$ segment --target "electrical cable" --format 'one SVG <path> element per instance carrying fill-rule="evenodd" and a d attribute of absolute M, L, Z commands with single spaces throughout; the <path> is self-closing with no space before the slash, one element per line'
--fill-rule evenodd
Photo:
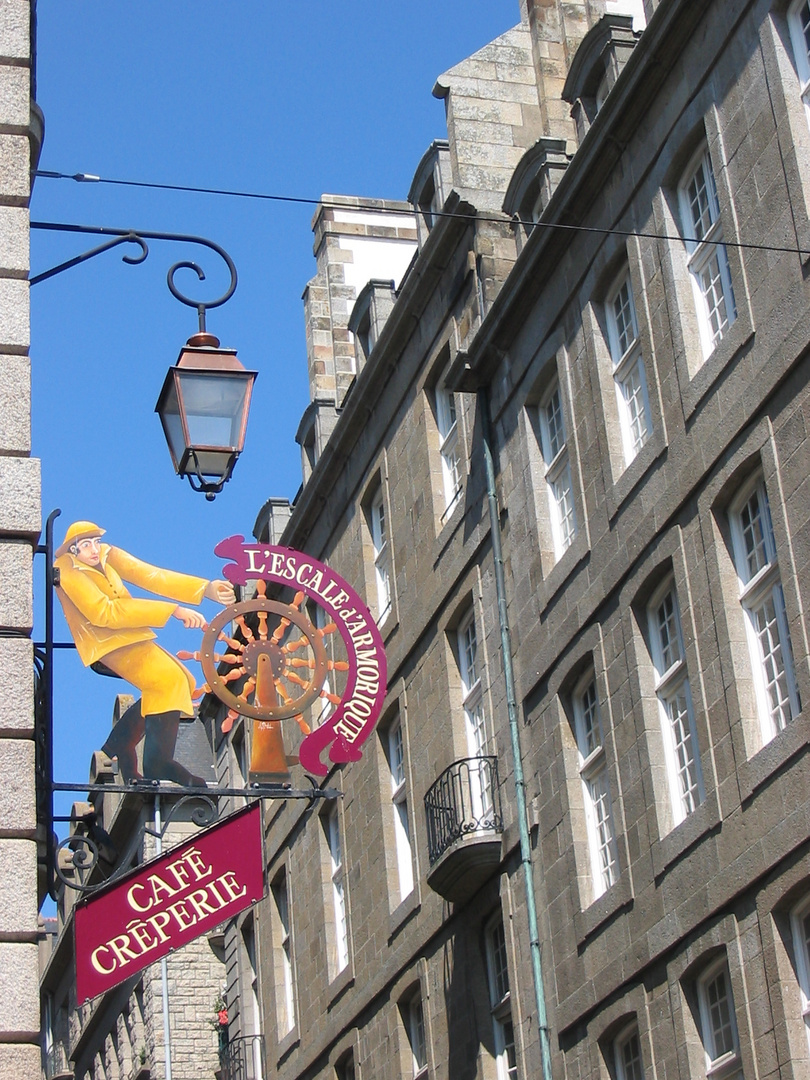
<path fill-rule="evenodd" d="M 107 178 L 87 173 L 67 174 L 49 170 L 36 170 L 31 175 L 49 179 L 66 179 L 81 183 L 99 183 L 108 185 L 212 195 L 312 206 L 322 205 L 325 209 L 334 209 L 410 217 L 414 215 L 414 209 L 380 206 L 378 201 L 365 203 L 361 200 L 351 204 L 333 203 L 317 198 L 163 183 Z M 810 250 L 792 246 L 766 244 L 725 239 L 691 238 L 676 234 L 649 232 L 638 232 L 629 229 L 605 228 L 567 223 L 526 220 L 514 215 L 509 219 L 511 224 L 524 226 L 528 231 L 537 228 L 610 236 L 679 242 L 696 245 L 700 243 L 738 249 L 795 254 L 802 257 L 810 255 Z M 477 213 L 469 214 L 432 210 L 431 218 L 454 218 L 503 224 L 506 217 Z"/>

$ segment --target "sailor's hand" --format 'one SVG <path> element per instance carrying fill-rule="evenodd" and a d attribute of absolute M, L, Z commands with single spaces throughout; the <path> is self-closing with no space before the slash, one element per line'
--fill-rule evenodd
<path fill-rule="evenodd" d="M 173 612 L 173 616 L 181 621 L 186 628 L 197 628 L 204 629 L 207 625 L 204 615 L 197 611 L 187 608 L 178 605 Z"/>
<path fill-rule="evenodd" d="M 210 581 L 204 592 L 204 597 L 214 601 L 224 606 L 230 605 L 236 602 L 235 592 L 232 584 L 225 580 L 220 579 Z"/>

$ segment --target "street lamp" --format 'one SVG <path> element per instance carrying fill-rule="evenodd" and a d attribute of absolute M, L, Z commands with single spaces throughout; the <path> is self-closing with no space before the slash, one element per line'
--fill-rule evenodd
<path fill-rule="evenodd" d="M 181 351 L 177 363 L 167 374 L 154 411 L 159 414 L 176 473 L 187 478 L 193 490 L 205 492 L 207 500 L 212 500 L 230 478 L 236 461 L 243 449 L 252 389 L 257 372 L 246 370 L 233 349 L 223 349 L 215 335 L 202 331 L 191 337 Z"/>
<path fill-rule="evenodd" d="M 90 234 L 111 237 L 102 244 L 31 278 L 29 284 L 34 285 L 115 247 L 124 244 L 136 244 L 141 250 L 136 254 L 123 256 L 124 261 L 132 265 L 142 263 L 148 254 L 147 239 L 199 244 L 216 252 L 225 262 L 230 274 L 229 286 L 220 298 L 204 302 L 189 298 L 175 285 L 174 276 L 179 269 L 192 269 L 201 282 L 206 276 L 196 263 L 184 260 L 171 266 L 167 275 L 167 285 L 173 296 L 183 304 L 198 309 L 199 330 L 181 350 L 177 363 L 167 373 L 155 410 L 159 414 L 176 473 L 187 478 L 193 490 L 205 493 L 206 499 L 212 501 L 230 478 L 237 459 L 243 449 L 252 389 L 257 373 L 246 370 L 233 349 L 222 349 L 218 338 L 206 331 L 206 310 L 224 304 L 232 296 L 237 284 L 236 269 L 228 253 L 213 241 L 197 236 L 118 229 L 57 223 L 30 222 L 32 229 Z"/>

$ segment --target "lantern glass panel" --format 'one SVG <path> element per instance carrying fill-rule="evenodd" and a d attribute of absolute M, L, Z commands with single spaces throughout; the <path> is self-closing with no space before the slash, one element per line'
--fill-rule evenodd
<path fill-rule="evenodd" d="M 189 436 L 189 444 L 193 447 L 220 447 L 239 448 L 246 396 L 249 386 L 249 379 L 231 372 L 226 376 L 184 372 L 177 372 L 181 385 L 181 393 Z"/>
<path fill-rule="evenodd" d="M 171 378 L 166 395 L 165 400 L 160 411 L 161 419 L 176 469 L 182 460 L 185 450 L 185 439 L 179 406 L 175 381 Z"/>

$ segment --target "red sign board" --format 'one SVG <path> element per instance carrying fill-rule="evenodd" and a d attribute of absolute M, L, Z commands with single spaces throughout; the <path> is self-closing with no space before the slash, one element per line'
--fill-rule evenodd
<path fill-rule="evenodd" d="M 116 986 L 144 968 L 209 931 L 263 897 L 264 887 L 261 805 L 255 803 L 143 865 L 87 900 L 80 901 L 75 908 L 75 946 L 78 1003 L 84 1002 Z"/>

